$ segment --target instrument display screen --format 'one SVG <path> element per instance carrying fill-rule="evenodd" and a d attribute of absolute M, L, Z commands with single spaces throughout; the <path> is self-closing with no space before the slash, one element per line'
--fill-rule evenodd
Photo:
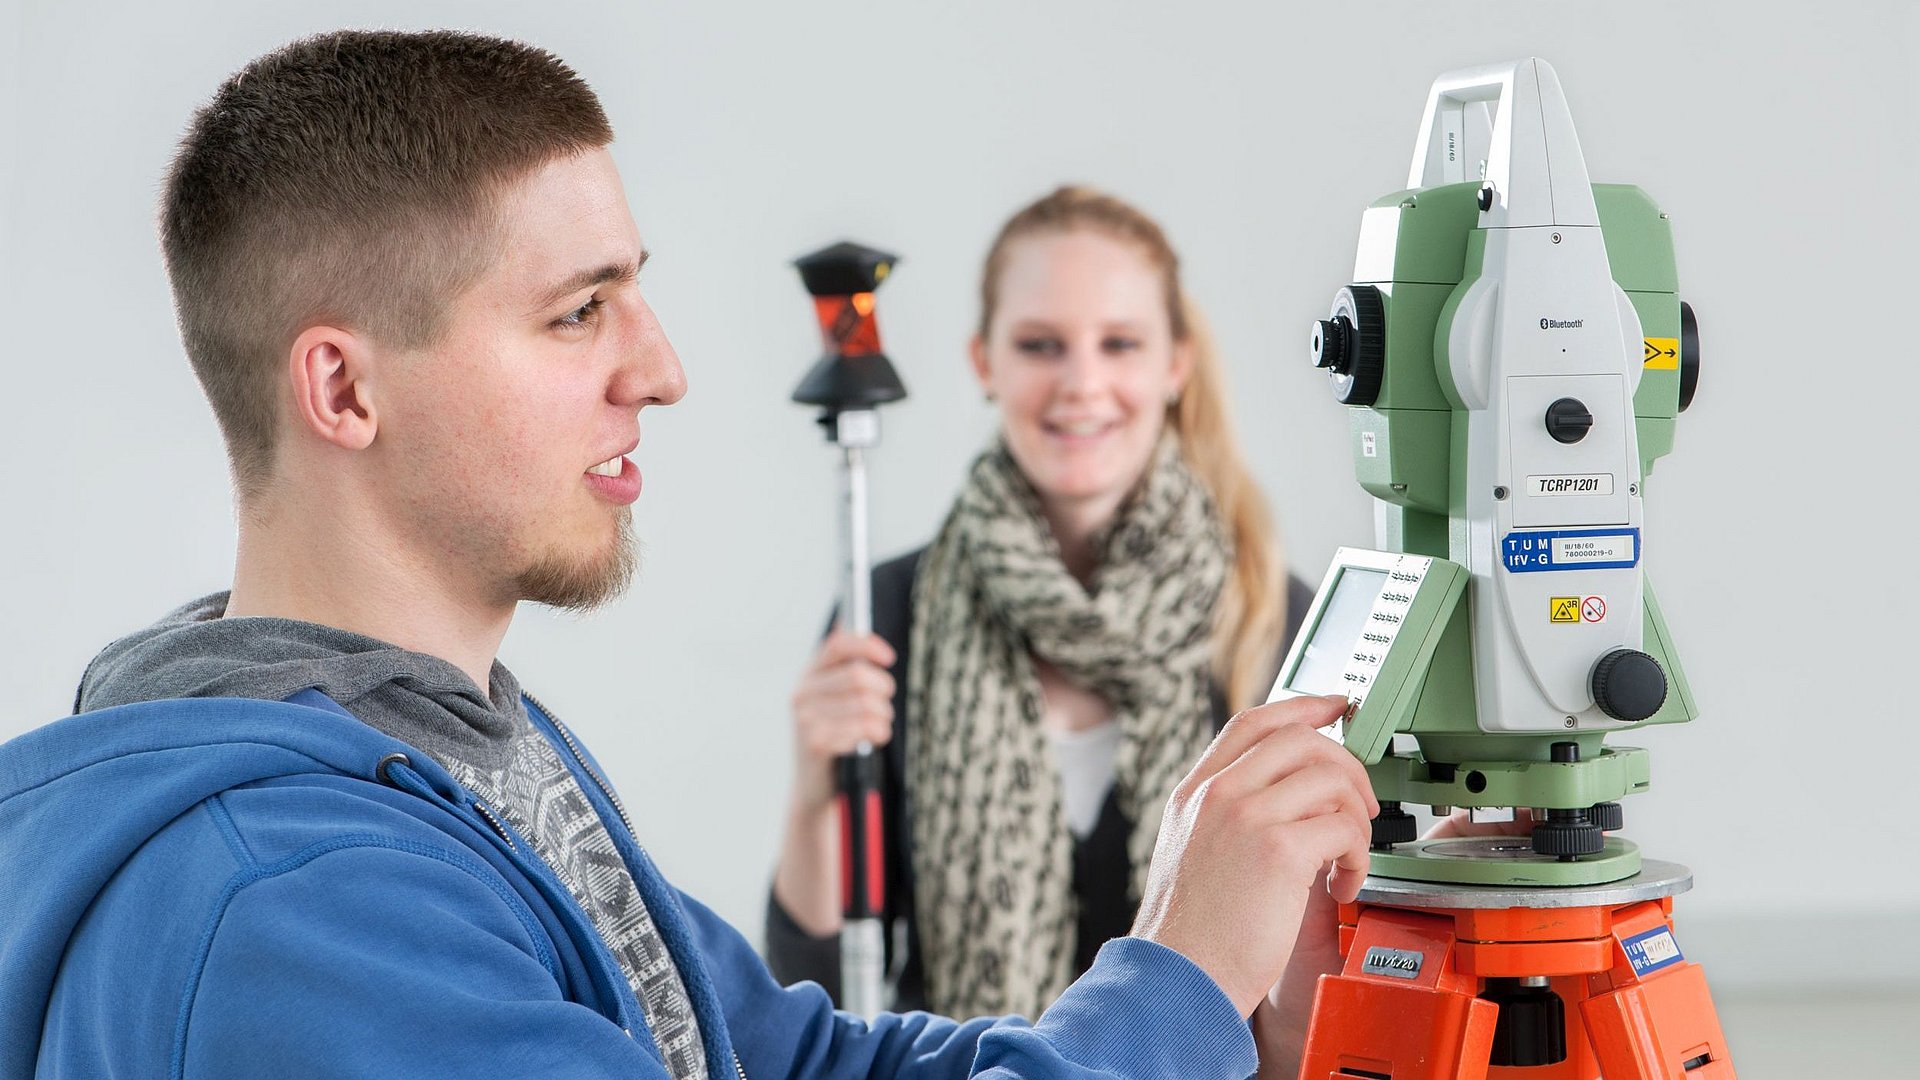
<path fill-rule="evenodd" d="M 1346 679 L 1347 669 L 1355 657 L 1356 646 L 1389 576 L 1388 572 L 1346 565 L 1342 570 L 1331 595 L 1303 650 L 1303 655 L 1286 684 L 1287 689 L 1302 693 L 1319 695 L 1332 694 L 1354 695 L 1355 689 Z"/>

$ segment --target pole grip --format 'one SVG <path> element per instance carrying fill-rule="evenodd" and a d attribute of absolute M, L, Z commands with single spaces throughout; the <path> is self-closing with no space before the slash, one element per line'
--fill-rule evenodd
<path fill-rule="evenodd" d="M 842 914 L 846 919 L 877 918 L 885 915 L 886 899 L 883 820 L 881 807 L 880 756 L 870 751 L 842 756 L 837 762 L 839 792 L 837 799 L 841 820 Z"/>
<path fill-rule="evenodd" d="M 841 1008 L 870 1020 L 885 1010 L 886 961 L 882 918 L 886 907 L 886 873 L 881 806 L 881 759 L 870 748 L 838 758 L 843 916 L 841 936 Z"/>

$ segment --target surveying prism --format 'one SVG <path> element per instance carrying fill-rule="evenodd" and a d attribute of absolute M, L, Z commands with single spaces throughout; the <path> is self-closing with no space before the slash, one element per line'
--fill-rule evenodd
<path fill-rule="evenodd" d="M 792 401 L 820 408 L 819 420 L 829 440 L 841 449 L 843 486 L 841 619 L 846 629 L 857 636 L 872 632 L 868 494 L 865 453 L 879 442 L 878 406 L 905 398 L 907 392 L 880 344 L 874 294 L 899 259 L 893 255 L 844 241 L 797 259 L 795 264 L 813 301 L 825 348 L 792 395 Z M 886 909 L 886 867 L 882 807 L 883 759 L 865 742 L 837 763 L 843 920 L 841 935 L 841 1008 L 870 1019 L 885 1009 L 885 952 L 882 922 Z"/>
<path fill-rule="evenodd" d="M 1558 78 L 1547 62 L 1529 59 L 1442 75 L 1429 92 L 1406 189 L 1376 200 L 1362 217 L 1355 274 L 1311 332 L 1310 355 L 1348 411 L 1357 480 L 1376 501 L 1377 550 L 1338 551 L 1271 695 L 1344 694 L 1351 707 L 1330 732 L 1366 765 L 1378 801 L 1370 876 L 1355 902 L 1341 907 L 1341 973 L 1320 978 L 1300 1076 L 1320 1080 L 1733 1078 L 1734 1072 L 1701 969 L 1682 955 L 1671 922 L 1672 897 L 1692 887 L 1686 867 L 1647 858 L 1624 837 L 1622 799 L 1649 788 L 1648 754 L 1608 737 L 1695 719 L 1696 705 L 1644 571 L 1646 479 L 1698 384 L 1698 339 L 1691 310 L 1679 300 L 1669 220 L 1639 187 L 1591 183 Z M 1420 839 L 1408 803 L 1514 822 L 1498 835 Z"/>

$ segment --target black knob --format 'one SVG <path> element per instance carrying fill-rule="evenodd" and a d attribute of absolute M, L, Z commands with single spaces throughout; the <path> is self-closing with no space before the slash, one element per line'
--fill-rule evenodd
<path fill-rule="evenodd" d="M 1658 662 L 1646 654 L 1635 650 L 1620 648 L 1607 653 L 1595 664 L 1591 679 L 1591 691 L 1596 705 L 1607 715 L 1622 721 L 1640 721 L 1653 716 L 1663 706 L 1667 692 L 1667 681 Z"/>
<path fill-rule="evenodd" d="M 1493 1066 L 1526 1068 L 1557 1064 L 1567 1057 L 1564 1001 L 1547 986 L 1526 986 L 1518 979 L 1492 978 L 1480 997 L 1499 1006 L 1488 1063 Z"/>
<path fill-rule="evenodd" d="M 1387 326 L 1384 295 L 1375 286 L 1355 284 L 1341 289 L 1336 295 L 1328 318 L 1315 324 L 1311 342 L 1315 366 L 1328 369 L 1334 397 L 1344 405 L 1372 406 L 1379 396 L 1383 383 Z"/>
<path fill-rule="evenodd" d="M 1603 830 L 1591 820 L 1591 813 L 1585 809 L 1573 811 L 1550 810 L 1547 820 L 1535 824 L 1531 831 L 1531 846 L 1537 854 L 1570 860 L 1578 856 L 1599 854 L 1604 850 L 1605 842 Z"/>
<path fill-rule="evenodd" d="M 1371 846 L 1376 849 L 1385 850 L 1396 844 L 1411 842 L 1418 837 L 1417 818 L 1402 809 L 1400 803 L 1392 801 L 1382 801 L 1380 814 L 1372 819 L 1372 833 Z"/>
<path fill-rule="evenodd" d="M 1590 810 L 1594 824 L 1604 832 L 1615 832 L 1624 828 L 1624 819 L 1622 805 L 1616 802 L 1602 802 L 1594 805 Z"/>
<path fill-rule="evenodd" d="M 1494 191 L 1491 184 L 1484 184 L 1479 190 L 1476 197 L 1478 208 L 1484 212 L 1490 210 L 1494 200 Z"/>
<path fill-rule="evenodd" d="M 1681 307 L 1679 411 L 1683 412 L 1690 406 L 1698 386 L 1700 358 L 1700 346 L 1696 316 L 1688 303 L 1682 302 Z"/>
<path fill-rule="evenodd" d="M 1546 429 L 1555 440 L 1564 444 L 1572 444 L 1581 441 L 1592 427 L 1594 418 L 1582 402 L 1573 398 L 1560 398 L 1549 406 L 1545 415 Z"/>
<path fill-rule="evenodd" d="M 1352 358 L 1351 354 L 1352 324 L 1344 315 L 1337 315 L 1331 319 L 1315 321 L 1310 340 L 1310 354 L 1314 366 L 1339 374 L 1348 374 L 1351 370 Z"/>

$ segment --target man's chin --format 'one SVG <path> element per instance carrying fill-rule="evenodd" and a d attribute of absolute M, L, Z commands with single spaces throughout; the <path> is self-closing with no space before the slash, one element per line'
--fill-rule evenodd
<path fill-rule="evenodd" d="M 632 530 L 630 514 L 622 514 L 612 543 L 598 553 L 583 557 L 575 553 L 552 553 L 522 572 L 515 581 L 519 599 L 577 613 L 587 613 L 611 603 L 626 592 L 638 567 L 638 544 Z"/>

